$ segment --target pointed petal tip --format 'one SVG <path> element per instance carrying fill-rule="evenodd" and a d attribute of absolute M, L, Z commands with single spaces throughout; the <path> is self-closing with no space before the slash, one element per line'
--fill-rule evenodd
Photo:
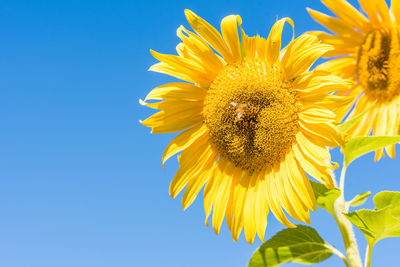
<path fill-rule="evenodd" d="M 315 205 L 311 207 L 311 211 L 316 212 L 317 210 L 317 206 Z M 306 222 L 309 224 L 310 224 L 310 218 L 308 217 Z"/>
<path fill-rule="evenodd" d="M 188 21 L 191 17 L 192 19 L 195 14 L 194 13 L 194 12 L 188 9 L 186 9 L 185 8 L 184 13 Z"/>
<path fill-rule="evenodd" d="M 156 55 L 159 54 L 152 49 L 149 49 L 149 51 L 152 56 L 156 58 Z M 151 67 L 150 66 L 150 68 L 151 68 Z"/>
<path fill-rule="evenodd" d="M 186 205 L 188 204 L 185 205 L 183 202 L 182 204 L 183 210 L 186 211 L 190 205 Z"/>
<path fill-rule="evenodd" d="M 312 16 L 314 12 L 315 14 L 317 11 L 309 7 L 306 7 L 306 11 Z"/>
<path fill-rule="evenodd" d="M 315 197 L 316 196 L 312 196 L 311 199 L 312 199 L 310 210 L 314 212 L 317 211 L 317 205 Z M 307 221 L 310 221 L 310 214 L 308 210 L 306 212 L 306 216 L 305 216 L 307 219 Z"/>
<path fill-rule="evenodd" d="M 150 125 L 145 122 L 147 120 L 144 121 L 140 120 L 139 119 L 139 123 L 146 127 L 152 127 Z M 153 127 L 150 132 L 152 135 L 154 132 Z"/>
<path fill-rule="evenodd" d="M 146 102 L 144 100 L 140 99 L 139 100 L 139 104 L 143 106 L 146 106 Z"/>
<path fill-rule="evenodd" d="M 255 237 L 254 235 L 250 237 L 246 237 L 246 241 L 251 245 L 253 244 Z"/>
<path fill-rule="evenodd" d="M 234 227 L 231 231 L 232 238 L 234 242 L 237 242 L 240 236 L 241 232 L 241 228 L 239 229 L 235 232 Z"/>
<path fill-rule="evenodd" d="M 162 157 L 162 166 L 164 170 L 165 168 L 165 163 L 166 161 L 165 156 L 165 152 Z"/>
<path fill-rule="evenodd" d="M 159 53 L 154 50 L 150 49 L 150 52 L 153 57 L 157 59 L 159 58 L 157 58 L 158 56 L 159 55 L 161 54 Z"/>
<path fill-rule="evenodd" d="M 169 188 L 169 195 L 173 198 L 175 198 L 177 196 L 176 192 L 174 192 L 172 185 L 172 183 Z"/>
<path fill-rule="evenodd" d="M 147 71 L 153 71 L 157 72 L 158 71 L 154 70 L 154 66 L 157 64 L 159 63 L 157 63 L 149 67 Z"/>
<path fill-rule="evenodd" d="M 250 240 L 247 240 L 247 241 L 251 246 L 253 244 L 254 240 L 254 239 Z"/>
<path fill-rule="evenodd" d="M 213 229 L 216 235 L 219 235 L 220 231 L 220 227 L 216 226 L 218 225 L 214 226 L 213 224 Z"/>
<path fill-rule="evenodd" d="M 232 233 L 232 238 L 234 242 L 237 242 L 239 237 L 238 236 L 234 236 Z"/>

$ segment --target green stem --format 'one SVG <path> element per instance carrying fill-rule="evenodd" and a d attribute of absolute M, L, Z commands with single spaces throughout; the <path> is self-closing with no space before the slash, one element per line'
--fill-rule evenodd
<path fill-rule="evenodd" d="M 341 191 L 341 195 L 335 202 L 335 213 L 334 217 L 339 227 L 344 243 L 348 260 L 351 267 L 362 267 L 361 258 L 359 253 L 356 239 L 354 233 L 352 225 L 347 219 L 344 214 L 348 212 L 345 202 L 344 195 L 344 189 L 345 177 L 347 166 L 343 163 L 339 185 Z"/>
<path fill-rule="evenodd" d="M 371 261 L 372 249 L 373 247 L 371 243 L 371 245 L 369 244 L 368 243 L 365 257 L 365 267 L 370 267 L 371 265 Z"/>

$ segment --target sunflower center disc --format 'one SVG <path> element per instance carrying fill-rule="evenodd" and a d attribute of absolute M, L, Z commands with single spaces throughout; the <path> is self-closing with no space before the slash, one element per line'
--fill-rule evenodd
<path fill-rule="evenodd" d="M 358 54 L 358 65 L 357 69 L 360 83 L 365 90 L 366 95 L 381 102 L 389 102 L 400 94 L 400 57 L 399 40 L 397 35 L 388 30 L 378 30 L 372 32 L 367 35 L 364 42 L 360 47 Z"/>
<path fill-rule="evenodd" d="M 299 129 L 298 120 L 298 113 L 301 106 L 298 102 L 296 93 L 289 81 L 284 81 L 280 70 L 276 67 L 270 67 L 265 63 L 258 60 L 246 60 L 239 64 L 226 66 L 213 82 L 208 91 L 203 112 L 205 118 L 205 122 L 209 129 L 210 141 L 220 154 L 233 162 L 236 166 L 246 170 L 255 171 L 273 165 L 281 160 L 289 150 L 295 140 L 295 136 Z"/>

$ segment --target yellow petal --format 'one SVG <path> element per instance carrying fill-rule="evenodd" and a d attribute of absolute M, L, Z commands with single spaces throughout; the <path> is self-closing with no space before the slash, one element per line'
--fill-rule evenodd
<path fill-rule="evenodd" d="M 323 167 L 328 167 L 331 165 L 327 165 L 331 162 L 331 158 L 328 149 L 325 147 L 317 144 L 311 140 L 310 140 L 300 131 L 296 136 L 298 147 L 301 151 L 307 160 L 308 159 L 314 163 L 314 167 L 319 169 L 322 175 L 314 176 L 313 177 L 330 188 L 333 187 L 333 181 L 330 175 L 327 175 L 326 172 L 327 170 Z M 302 161 L 303 165 L 306 163 Z"/>
<path fill-rule="evenodd" d="M 391 3 L 391 9 L 395 18 L 398 24 L 400 21 L 400 1 L 392 0 Z"/>
<path fill-rule="evenodd" d="M 364 94 L 359 97 L 359 98 L 354 108 L 346 119 L 349 120 L 357 116 L 366 110 L 368 110 L 366 114 L 354 125 L 346 132 L 352 135 L 361 136 L 365 136 L 369 135 L 376 120 L 376 116 L 379 110 L 375 103 L 370 101 L 368 97 Z"/>
<path fill-rule="evenodd" d="M 265 232 L 267 225 L 267 219 L 269 211 L 269 206 L 267 201 L 266 192 L 265 169 L 258 176 L 255 189 L 255 207 L 254 205 L 255 211 L 255 223 L 256 231 L 261 241 L 264 242 Z"/>
<path fill-rule="evenodd" d="M 222 20 L 221 25 L 221 30 L 223 38 L 225 41 L 232 55 L 233 59 L 237 62 L 241 60 L 241 50 L 240 45 L 239 34 L 237 24 L 241 24 L 241 20 L 240 16 L 236 15 L 229 15 Z"/>
<path fill-rule="evenodd" d="M 180 159 L 180 166 L 172 181 L 170 185 L 169 192 L 174 199 L 184 187 L 191 179 L 195 179 L 203 170 L 207 170 L 213 162 L 214 156 L 213 158 L 214 153 L 210 145 L 207 140 L 200 140 L 194 143 L 182 152 Z"/>
<path fill-rule="evenodd" d="M 357 49 L 361 44 L 360 41 L 354 38 L 348 37 L 331 35 L 323 32 L 319 32 L 317 31 L 308 33 L 314 36 L 315 36 L 324 43 L 330 45 L 332 45 L 334 49 L 328 51 L 322 56 L 327 57 L 332 57 L 341 56 L 349 54 L 352 56 L 356 57 Z"/>
<path fill-rule="evenodd" d="M 329 16 L 320 12 L 307 8 L 307 10 L 314 19 L 322 25 L 324 26 L 334 33 L 345 36 L 350 37 L 357 39 L 361 42 L 363 41 L 363 36 L 353 28 L 339 19 L 332 17 Z"/>
<path fill-rule="evenodd" d="M 284 161 L 279 164 L 281 164 L 280 171 L 275 173 L 275 179 L 276 185 L 280 192 L 281 197 L 282 195 L 281 202 L 287 213 L 296 220 L 305 222 L 309 222 L 309 218 L 308 216 L 307 209 L 304 207 L 302 202 L 298 200 L 295 193 L 292 188 L 291 185 L 293 179 L 297 179 L 288 173 L 288 169 L 296 167 L 296 165 L 286 166 L 289 164 L 288 160 L 288 156 L 287 154 Z"/>
<path fill-rule="evenodd" d="M 230 189 L 232 181 L 232 175 L 233 169 L 230 163 L 226 160 L 222 160 L 222 162 L 218 164 L 219 168 L 219 174 L 218 178 L 220 182 L 217 189 L 216 196 L 214 202 L 213 215 L 212 220 L 213 228 L 216 234 L 219 234 L 220 229 L 222 224 L 226 209 L 230 193 Z"/>
<path fill-rule="evenodd" d="M 299 113 L 299 119 L 300 131 L 313 140 L 323 146 L 337 147 L 343 145 L 344 140 L 338 128 L 335 126 L 334 121 L 336 117 L 334 113 L 330 112 L 330 111 L 317 108 L 309 108 Z"/>
<path fill-rule="evenodd" d="M 235 61 L 229 50 L 225 44 L 219 32 L 207 22 L 203 19 L 191 11 L 186 9 L 185 14 L 188 21 L 193 30 L 198 34 L 214 48 L 224 59 L 228 64 L 233 64 Z"/>
<path fill-rule="evenodd" d="M 183 42 L 183 51 L 186 57 L 195 61 L 213 74 L 215 77 L 223 67 L 223 63 L 220 59 L 204 40 L 200 37 L 193 33 L 187 30 L 182 26 L 180 26 L 177 31 L 177 35 Z"/>
<path fill-rule="evenodd" d="M 357 28 L 361 30 L 365 30 L 366 29 L 368 24 L 368 20 L 350 4 L 345 0 L 321 0 L 322 4 L 323 3 L 330 9 L 341 19 L 347 24 L 353 27 Z"/>
<path fill-rule="evenodd" d="M 371 21 L 376 25 L 383 25 L 381 24 L 391 25 L 391 20 L 388 7 L 387 6 L 385 0 L 359 0 L 359 2 L 362 8 L 366 13 Z M 398 1 L 396 0 L 392 0 L 392 2 L 394 1 Z"/>
<path fill-rule="evenodd" d="M 335 59 L 330 60 L 319 65 L 315 68 L 317 70 L 328 71 L 335 75 L 336 75 L 343 78 L 351 78 L 355 76 L 356 74 L 356 65 L 357 61 L 355 57 L 348 56 L 345 57 L 343 57 Z"/>
<path fill-rule="evenodd" d="M 248 186 L 247 194 L 245 200 L 243 211 L 244 223 L 244 231 L 247 242 L 251 244 L 253 243 L 255 238 L 256 232 L 256 221 L 257 219 L 255 215 L 255 209 L 256 195 L 255 188 L 258 175 L 254 173 L 250 176 L 248 176 L 248 179 L 250 179 Z"/>
<path fill-rule="evenodd" d="M 272 27 L 267 40 L 267 57 L 268 61 L 271 65 L 273 64 L 279 59 L 281 47 L 281 40 L 283 28 L 285 23 L 287 22 L 292 26 L 293 30 L 293 39 L 294 37 L 294 25 L 293 21 L 289 18 L 283 18 L 279 20 Z"/>
<path fill-rule="evenodd" d="M 202 121 L 203 117 L 201 113 L 203 104 L 198 102 L 190 101 L 166 101 L 158 103 L 150 103 L 145 105 L 153 108 L 164 109 L 143 121 L 141 121 L 142 125 L 147 126 L 152 128 L 152 133 L 164 133 L 177 132 L 188 128 Z"/>
<path fill-rule="evenodd" d="M 182 201 L 182 205 L 184 209 L 187 209 L 194 201 L 199 193 L 201 189 L 208 180 L 213 171 L 214 166 L 217 161 L 218 155 L 214 153 L 210 161 L 209 165 L 205 166 L 204 170 L 196 177 L 192 178 L 188 183 L 185 189 L 184 196 L 183 194 Z"/>
<path fill-rule="evenodd" d="M 314 31 L 315 32 L 310 32 L 311 35 L 315 36 L 319 39 L 325 43 L 330 44 L 335 46 L 335 49 L 338 49 L 348 51 L 348 53 L 354 53 L 356 52 L 359 45 L 361 45 L 364 40 L 365 39 L 358 39 L 351 36 L 332 35 L 324 32 Z"/>
<path fill-rule="evenodd" d="M 375 117 L 375 122 L 373 126 L 373 136 L 389 136 L 398 135 L 398 129 L 399 131 L 398 123 L 399 125 L 397 116 L 390 118 L 390 114 L 392 110 L 396 110 L 398 115 L 399 109 L 392 106 L 397 103 L 396 103 L 378 105 L 375 109 L 377 110 Z M 395 156 L 394 145 L 385 147 L 386 152 L 387 151 L 389 156 L 393 158 Z M 377 161 L 382 157 L 384 157 L 383 149 L 376 150 L 375 161 Z M 392 126 L 393 128 L 389 127 Z"/>
<path fill-rule="evenodd" d="M 257 37 L 259 36 L 250 37 L 244 34 L 244 32 L 242 32 L 242 41 L 246 56 L 248 58 L 254 59 L 256 55 L 257 49 L 256 50 L 256 45 Z"/>
<path fill-rule="evenodd" d="M 241 178 L 242 173 L 242 169 L 235 167 L 233 168 L 232 181 L 230 191 L 229 198 L 225 214 L 226 221 L 228 228 L 232 231 L 232 227 L 233 227 L 232 223 L 233 217 L 233 206 L 235 202 L 235 189 Z M 237 240 L 238 239 L 238 235 L 236 239 Z M 233 232 L 232 234 L 234 237 Z"/>
<path fill-rule="evenodd" d="M 236 241 L 238 240 L 241 230 L 244 224 L 244 219 L 246 219 L 244 215 L 244 208 L 248 189 L 251 178 L 251 176 L 249 176 L 246 172 L 241 178 L 235 185 L 234 194 L 233 213 L 232 224 L 231 222 L 232 227 L 231 228 L 232 238 Z"/>
<path fill-rule="evenodd" d="M 150 49 L 151 54 L 157 59 L 164 63 L 171 68 L 179 72 L 186 74 L 199 84 L 206 87 L 210 84 L 215 77 L 214 77 L 208 73 L 207 69 L 200 65 L 194 61 L 180 56 L 169 55 L 158 53 Z M 150 68 L 151 71 L 155 69 Z"/>
<path fill-rule="evenodd" d="M 279 221 L 283 224 L 288 227 L 294 228 L 296 226 L 293 224 L 288 220 L 281 207 L 281 202 L 283 199 L 283 197 L 280 192 L 279 187 L 277 187 L 275 174 L 275 170 L 272 170 L 271 172 L 266 175 L 270 176 L 267 179 L 267 199 L 270 206 L 272 212 Z"/>
<path fill-rule="evenodd" d="M 299 144 L 297 144 L 293 146 L 293 151 L 295 155 L 296 159 L 304 170 L 312 177 L 315 179 L 324 183 L 331 180 L 332 179 L 329 168 L 322 158 L 316 159 L 311 157 L 309 152 L 308 151 L 304 152 L 300 149 L 300 145 L 302 147 L 304 147 Z"/>
<path fill-rule="evenodd" d="M 327 94 L 331 92 L 344 91 L 348 91 L 352 84 L 349 80 L 345 80 L 335 75 L 331 75 L 329 72 L 323 71 L 312 71 L 299 76 L 293 83 L 293 88 L 297 90 L 300 97 L 300 101 L 307 101 L 307 98 L 317 96 L 326 97 Z"/>
<path fill-rule="evenodd" d="M 203 200 L 204 209 L 206 217 L 205 222 L 208 227 L 208 218 L 210 215 L 212 211 L 212 206 L 216 197 L 217 187 L 220 181 L 218 178 L 219 174 L 218 169 L 218 163 L 217 163 L 212 166 L 212 168 L 209 172 L 209 178 L 204 188 L 204 195 L 203 193 L 204 202 Z"/>
<path fill-rule="evenodd" d="M 192 83 L 197 84 L 204 87 L 208 87 L 210 83 L 208 78 L 201 77 L 197 73 L 193 71 L 189 71 L 180 67 L 176 68 L 162 62 L 152 65 L 149 69 L 149 71 L 152 71 L 161 73 L 169 75 L 188 82 Z"/>
<path fill-rule="evenodd" d="M 300 199 L 303 204 L 305 209 L 307 210 L 306 214 L 307 220 L 309 220 L 308 215 L 308 209 L 311 209 L 312 211 L 316 211 L 317 207 L 314 193 L 309 180 L 307 176 L 299 163 L 297 159 L 295 159 L 293 154 L 289 153 L 287 158 L 288 162 L 287 166 L 287 170 L 290 175 L 290 183 L 297 194 L 300 198 Z"/>
<path fill-rule="evenodd" d="M 154 89 L 146 96 L 145 100 L 161 100 L 165 99 L 176 100 L 199 101 L 203 101 L 207 92 L 205 89 L 192 84 L 186 83 L 169 83 L 158 87 Z"/>
<path fill-rule="evenodd" d="M 205 124 L 198 124 L 176 136 L 168 145 L 163 154 L 162 161 L 163 166 L 165 162 L 165 161 L 175 154 L 180 152 L 188 147 L 195 142 L 200 138 L 207 138 L 207 128 Z"/>
<path fill-rule="evenodd" d="M 335 122 L 336 114 L 330 110 L 317 107 L 310 107 L 303 110 L 299 113 L 299 117 L 304 120 L 309 122 L 322 123 L 331 123 L 333 124 Z"/>
<path fill-rule="evenodd" d="M 321 44 L 318 39 L 314 36 L 306 34 L 303 34 L 290 43 L 282 59 L 282 63 L 283 69 L 287 78 L 290 79 L 294 78 L 299 75 L 308 70 L 315 61 L 328 51 L 332 49 L 331 45 Z"/>

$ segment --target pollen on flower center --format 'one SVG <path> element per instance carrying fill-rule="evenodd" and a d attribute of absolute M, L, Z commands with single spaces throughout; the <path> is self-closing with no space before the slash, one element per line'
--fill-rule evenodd
<path fill-rule="evenodd" d="M 388 102 L 392 100 L 400 94 L 400 56 L 399 39 L 395 30 L 376 30 L 367 35 L 364 42 L 359 48 L 357 70 L 360 83 L 365 89 L 366 96 L 381 102 Z"/>
<path fill-rule="evenodd" d="M 297 95 L 290 81 L 284 80 L 279 68 L 275 66 L 271 67 L 266 63 L 259 60 L 246 60 L 240 63 L 226 66 L 211 84 L 206 97 L 203 112 L 205 122 L 209 129 L 211 143 L 220 152 L 221 156 L 229 159 L 238 167 L 251 171 L 260 170 L 266 167 L 271 166 L 280 161 L 290 149 L 294 141 L 299 128 L 298 121 L 298 113 L 301 106 L 297 100 Z"/>

